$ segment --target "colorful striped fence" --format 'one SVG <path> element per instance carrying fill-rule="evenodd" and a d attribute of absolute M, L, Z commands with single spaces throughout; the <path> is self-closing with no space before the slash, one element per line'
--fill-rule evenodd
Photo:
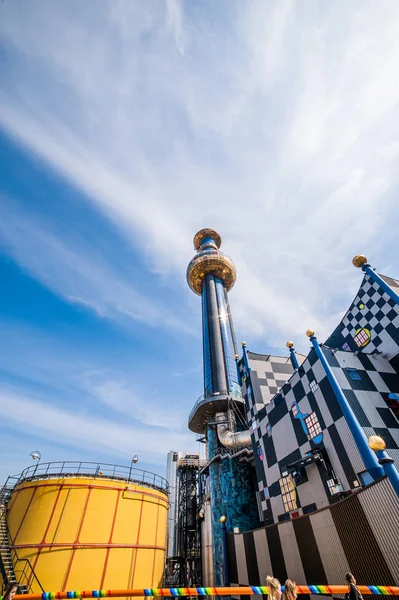
<path fill-rule="evenodd" d="M 40 594 L 30 594 L 16 595 L 14 600 L 64 600 L 80 598 L 133 597 L 161 597 L 196 596 L 217 596 L 250 595 L 267 595 L 269 590 L 267 586 L 248 586 L 244 587 L 220 587 L 168 588 L 152 588 L 124 590 L 91 590 L 81 591 L 47 592 Z M 298 594 L 320 594 L 324 595 L 345 594 L 348 590 L 347 585 L 331 585 L 301 586 L 297 585 Z M 359 585 L 358 589 L 364 595 L 374 594 L 375 595 L 392 595 L 399 596 L 399 586 L 373 586 Z M 4 596 L 0 596 L 0 600 L 4 600 Z M 281 590 L 285 591 L 283 585 Z"/>

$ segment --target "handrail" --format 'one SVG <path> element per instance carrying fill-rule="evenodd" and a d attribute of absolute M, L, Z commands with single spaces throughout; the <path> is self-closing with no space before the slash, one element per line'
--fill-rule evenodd
<path fill-rule="evenodd" d="M 18 478 L 16 486 L 26 481 L 60 476 L 67 477 L 85 476 L 114 479 L 121 479 L 129 483 L 141 484 L 168 493 L 168 484 L 167 480 L 159 475 L 148 471 L 122 465 L 116 465 L 108 463 L 75 461 L 55 461 L 57 462 L 39 463 L 30 466 L 24 469 L 19 476 L 14 476 Z"/>
<path fill-rule="evenodd" d="M 96 590 L 74 591 L 50 592 L 42 594 L 34 594 L 16 595 L 14 600 L 51 600 L 55 599 L 64 600 L 71 598 L 88 598 L 121 597 L 154 596 L 158 597 L 205 596 L 265 595 L 269 594 L 268 586 L 235 586 L 228 587 L 201 587 L 179 588 L 149 588 L 118 590 Z M 348 585 L 325 585 L 298 585 L 296 590 L 298 594 L 312 594 L 327 595 L 344 594 L 348 592 Z M 381 586 L 357 585 L 358 589 L 362 595 L 392 595 L 399 596 L 399 586 Z M 284 586 L 280 586 L 283 592 Z M 4 600 L 1 595 L 0 600 Z"/>
<path fill-rule="evenodd" d="M 14 547 L 11 551 L 15 554 L 16 563 L 24 561 L 26 566 L 22 569 L 22 575 L 25 575 L 25 567 L 29 566 L 30 573 L 33 577 L 43 593 L 45 591 L 39 580 L 31 563 L 28 558 L 20 558 L 17 552 Z M 17 578 L 19 586 L 23 585 L 27 585 L 28 581 L 31 581 L 31 577 L 27 576 L 26 579 L 26 583 Z M 14 568 L 15 576 L 21 570 Z M 30 582 L 29 589 L 32 587 Z M 14 565 L 14 560 L 13 563 Z"/>
<path fill-rule="evenodd" d="M 225 390 L 214 393 L 207 393 L 203 394 L 199 397 L 197 399 L 190 413 L 188 420 L 189 424 L 192 419 L 198 407 L 207 400 L 211 399 L 216 400 L 220 397 L 224 397 L 226 396 L 235 400 L 239 401 L 244 402 L 242 395 L 236 391 L 230 391 Z"/>

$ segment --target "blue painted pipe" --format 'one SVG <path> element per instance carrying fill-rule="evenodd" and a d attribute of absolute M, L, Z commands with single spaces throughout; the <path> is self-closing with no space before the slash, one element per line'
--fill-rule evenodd
<path fill-rule="evenodd" d="M 246 374 L 249 375 L 251 370 L 249 364 L 246 347 L 245 343 L 242 343 L 243 353 L 244 361 L 246 370 Z"/>
<path fill-rule="evenodd" d="M 296 355 L 295 349 L 292 347 L 289 349 L 290 353 L 290 358 L 294 369 L 297 370 L 299 369 L 299 364 Z"/>
<path fill-rule="evenodd" d="M 362 266 L 362 270 L 370 276 L 374 281 L 378 283 L 381 288 L 399 305 L 399 295 L 381 278 L 379 274 L 372 269 L 369 264 L 365 263 Z"/>
<path fill-rule="evenodd" d="M 322 365 L 341 408 L 350 430 L 352 434 L 366 469 L 367 469 L 374 481 L 384 476 L 384 471 L 378 462 L 375 454 L 369 447 L 367 438 L 348 402 L 318 342 L 316 337 L 312 334 L 310 340 Z"/>

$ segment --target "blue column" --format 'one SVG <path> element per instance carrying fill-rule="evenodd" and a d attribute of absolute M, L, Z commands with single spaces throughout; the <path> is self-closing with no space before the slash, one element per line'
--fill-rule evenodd
<path fill-rule="evenodd" d="M 230 585 L 229 580 L 228 564 L 227 545 L 227 536 L 226 517 L 222 516 L 220 519 L 221 526 L 222 530 L 223 548 L 224 560 L 224 587 L 228 587 Z"/>
<path fill-rule="evenodd" d="M 246 343 L 244 342 L 242 342 L 243 354 L 245 367 L 246 371 L 246 375 L 249 375 L 251 370 L 249 364 L 246 347 Z"/>
<path fill-rule="evenodd" d="M 241 374 L 239 368 L 239 355 L 237 354 L 236 353 L 234 358 L 235 358 L 237 374 L 237 379 L 240 386 L 242 385 Z"/>
<path fill-rule="evenodd" d="M 337 380 L 312 330 L 308 330 L 307 334 L 325 371 L 326 375 L 338 401 L 363 461 L 366 469 L 374 480 L 381 478 L 385 473 L 379 464 L 374 453 L 370 448 L 366 436 L 350 406 L 342 390 L 339 385 Z"/>
<path fill-rule="evenodd" d="M 294 347 L 294 345 L 292 341 L 288 341 L 287 340 L 286 345 L 289 349 L 290 353 L 291 364 L 292 363 L 294 369 L 297 370 L 299 369 L 299 364 L 297 359 L 296 354 Z"/>
<path fill-rule="evenodd" d="M 367 262 L 367 258 L 363 255 L 358 255 L 353 258 L 353 264 L 358 268 L 360 268 L 384 290 L 395 302 L 395 303 L 399 305 L 399 295 L 381 278 L 379 274 L 375 272 Z"/>

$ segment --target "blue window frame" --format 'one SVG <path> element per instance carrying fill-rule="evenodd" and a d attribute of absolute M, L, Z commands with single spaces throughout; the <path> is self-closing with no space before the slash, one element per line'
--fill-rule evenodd
<path fill-rule="evenodd" d="M 346 368 L 347 372 L 350 378 L 355 381 L 359 381 L 362 379 L 360 374 L 358 370 L 355 368 Z"/>

